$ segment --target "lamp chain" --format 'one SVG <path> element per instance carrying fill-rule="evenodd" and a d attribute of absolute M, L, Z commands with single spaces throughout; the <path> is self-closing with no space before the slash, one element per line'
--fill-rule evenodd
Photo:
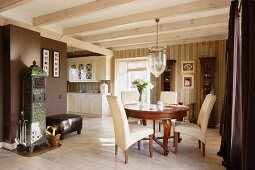
<path fill-rule="evenodd" d="M 156 45 L 157 47 L 159 43 L 158 40 L 158 26 L 159 18 L 156 18 L 155 20 L 157 23 L 157 32 L 156 41 Z"/>

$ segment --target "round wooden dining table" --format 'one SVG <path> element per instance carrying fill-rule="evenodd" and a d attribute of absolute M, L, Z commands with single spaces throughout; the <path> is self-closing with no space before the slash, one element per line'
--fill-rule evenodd
<path fill-rule="evenodd" d="M 183 117 L 187 116 L 187 112 L 190 108 L 188 106 L 180 105 L 174 105 L 164 106 L 163 109 L 158 109 L 157 105 L 150 104 L 152 105 L 142 107 L 137 104 L 128 104 L 124 106 L 127 116 L 127 117 L 138 118 L 136 119 L 141 119 L 143 120 L 143 124 L 146 125 L 146 120 L 153 120 L 154 122 L 153 124 L 154 126 L 153 130 L 155 130 L 155 124 L 155 120 L 161 120 L 163 123 L 164 130 L 163 139 L 163 144 L 159 139 L 159 138 L 155 136 L 155 131 L 153 137 L 154 135 L 153 140 L 157 143 L 162 147 L 164 151 L 164 155 L 167 156 L 169 152 L 168 147 L 168 140 L 170 136 L 171 126 L 171 119 L 183 120 Z"/>

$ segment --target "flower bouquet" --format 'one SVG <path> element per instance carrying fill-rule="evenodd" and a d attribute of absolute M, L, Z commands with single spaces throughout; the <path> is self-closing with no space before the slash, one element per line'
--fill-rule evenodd
<path fill-rule="evenodd" d="M 148 87 L 149 83 L 146 81 L 139 79 L 137 79 L 133 81 L 132 84 L 135 89 L 136 87 L 139 93 L 139 102 L 142 102 L 142 98 L 143 100 L 142 96 L 145 88 L 146 89 Z"/>

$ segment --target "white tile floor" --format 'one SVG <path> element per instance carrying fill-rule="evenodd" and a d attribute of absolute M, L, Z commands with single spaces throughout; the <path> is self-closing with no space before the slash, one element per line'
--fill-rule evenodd
<path fill-rule="evenodd" d="M 170 152 L 168 156 L 163 156 L 161 147 L 155 143 L 154 146 L 154 158 L 149 158 L 148 141 L 142 141 L 140 151 L 137 150 L 137 146 L 136 144 L 131 147 L 129 153 L 129 164 L 124 164 L 124 153 L 119 149 L 119 155 L 115 158 L 114 151 L 114 132 L 111 117 L 107 117 L 105 118 L 84 118 L 84 124 L 81 136 L 74 133 L 65 136 L 65 140 L 61 141 L 62 146 L 61 147 L 41 155 L 28 158 L 0 148 L 0 170 L 16 169 L 29 170 L 69 170 L 73 169 L 88 170 L 96 169 L 100 170 L 117 169 L 132 169 L 165 170 L 163 169 L 172 170 L 170 169 L 179 170 L 209 170 L 226 169 L 221 164 L 221 158 L 216 155 L 220 144 L 220 137 L 217 129 L 208 129 L 206 149 L 206 156 L 203 157 L 198 148 L 198 141 L 188 136 L 182 135 L 183 140 L 179 145 L 178 153 L 176 156 L 173 152 L 172 141 L 170 138 L 169 145 Z"/>

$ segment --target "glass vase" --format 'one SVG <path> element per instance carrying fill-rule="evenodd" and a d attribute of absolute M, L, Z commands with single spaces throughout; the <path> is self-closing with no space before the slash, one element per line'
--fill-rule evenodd
<path fill-rule="evenodd" d="M 145 90 L 141 90 L 143 91 L 139 91 L 139 96 L 138 103 L 140 107 L 140 109 L 144 108 L 146 104 L 145 99 L 145 92 L 144 94 Z"/>

